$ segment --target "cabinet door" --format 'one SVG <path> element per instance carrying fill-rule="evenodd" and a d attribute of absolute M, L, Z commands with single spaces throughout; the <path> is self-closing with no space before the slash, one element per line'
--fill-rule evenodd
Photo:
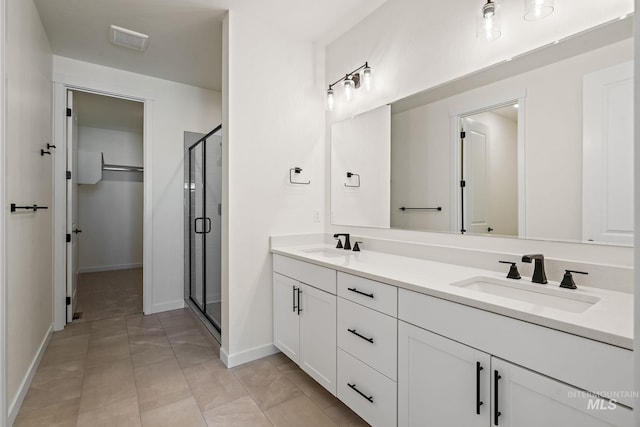
<path fill-rule="evenodd" d="M 406 323 L 400 321 L 398 336 L 398 426 L 444 426 L 485 427 L 489 425 L 490 397 L 490 356 L 487 354 Z"/>
<path fill-rule="evenodd" d="M 337 309 L 336 296 L 304 284 L 302 284 L 302 291 L 299 302 L 301 308 L 300 319 L 300 359 L 299 366 L 320 384 L 336 396 L 336 327 Z"/>
<path fill-rule="evenodd" d="M 494 357 L 491 362 L 492 392 L 491 426 L 508 427 L 625 427 L 633 425 L 632 411 L 609 400 L 595 397 L 566 384 Z"/>
<path fill-rule="evenodd" d="M 273 277 L 273 293 L 274 345 L 295 362 L 299 363 L 299 316 L 297 308 L 298 300 L 298 290 L 300 285 L 297 281 L 274 272 Z"/>

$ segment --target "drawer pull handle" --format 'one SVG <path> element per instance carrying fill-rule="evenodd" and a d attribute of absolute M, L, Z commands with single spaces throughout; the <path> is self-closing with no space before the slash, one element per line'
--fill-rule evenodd
<path fill-rule="evenodd" d="M 354 287 L 355 288 L 348 288 L 349 291 L 365 296 L 369 297 L 370 298 L 374 298 L 374 294 L 372 293 L 369 294 L 358 290 Z"/>
<path fill-rule="evenodd" d="M 361 338 L 366 341 L 371 342 L 369 343 L 374 343 L 374 339 L 372 338 L 368 338 L 360 334 L 354 329 L 347 329 L 348 331 L 349 332 Z"/>
<path fill-rule="evenodd" d="M 352 384 L 348 383 L 348 386 L 364 398 L 370 402 L 373 403 L 373 396 L 368 396 L 363 393 L 359 390 L 357 388 L 355 384 Z"/>

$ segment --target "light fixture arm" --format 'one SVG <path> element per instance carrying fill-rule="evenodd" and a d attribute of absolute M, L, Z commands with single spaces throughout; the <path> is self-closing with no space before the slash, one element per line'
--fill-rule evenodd
<path fill-rule="evenodd" d="M 329 89 L 331 89 L 338 84 L 343 81 L 350 77 L 351 77 L 360 71 L 368 67 L 368 62 L 365 62 L 365 64 L 357 68 L 351 72 L 346 74 L 345 76 L 339 79 L 333 83 L 329 85 Z"/>

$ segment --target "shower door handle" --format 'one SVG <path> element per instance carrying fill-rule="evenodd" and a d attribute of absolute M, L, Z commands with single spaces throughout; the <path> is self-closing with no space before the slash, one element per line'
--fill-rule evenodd
<path fill-rule="evenodd" d="M 210 233 L 212 229 L 211 224 L 211 219 L 208 217 L 199 217 L 194 219 L 194 230 L 196 234 L 206 234 Z M 203 230 L 204 231 L 198 231 L 198 223 L 199 219 L 201 221 L 205 221 L 205 226 Z"/>

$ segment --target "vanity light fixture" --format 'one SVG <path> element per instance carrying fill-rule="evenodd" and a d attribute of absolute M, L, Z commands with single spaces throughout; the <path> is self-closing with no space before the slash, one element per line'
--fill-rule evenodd
<path fill-rule="evenodd" d="M 525 9 L 524 20 L 530 21 L 534 21 L 542 19 L 550 15 L 554 10 L 554 0 L 525 0 Z"/>
<path fill-rule="evenodd" d="M 355 90 L 361 87 L 362 82 L 368 92 L 371 88 L 372 84 L 372 70 L 366 61 L 365 64 L 359 67 L 333 83 L 329 85 L 326 95 L 326 108 L 328 111 L 332 111 L 336 102 L 335 86 L 342 82 L 342 85 L 344 89 L 344 96 L 347 101 L 350 101 L 353 97 Z"/>
<path fill-rule="evenodd" d="M 487 0 L 483 7 L 482 7 L 478 16 L 477 31 L 477 37 L 484 40 L 491 41 L 495 40 L 501 36 L 501 32 L 500 5 L 491 0 Z"/>

